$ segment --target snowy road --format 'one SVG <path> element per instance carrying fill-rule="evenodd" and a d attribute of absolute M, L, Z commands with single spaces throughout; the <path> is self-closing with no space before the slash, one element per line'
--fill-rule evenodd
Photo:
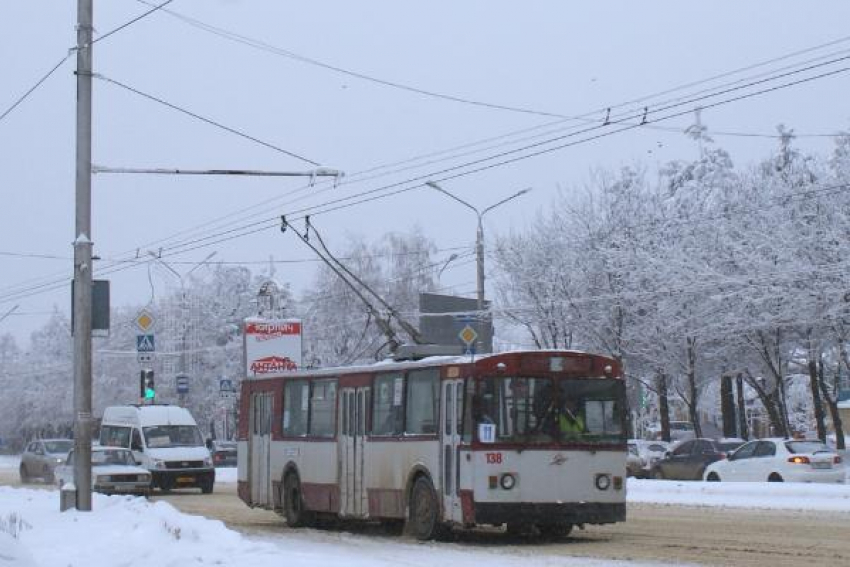
<path fill-rule="evenodd" d="M 460 566 L 486 562 L 490 565 L 594 565 L 585 557 L 601 560 L 597 565 L 615 565 L 610 560 L 625 560 L 629 566 L 655 564 L 679 565 L 686 564 L 797 567 L 802 562 L 808 564 L 850 565 L 850 540 L 847 536 L 850 513 L 824 510 L 764 510 L 728 507 L 711 503 L 711 495 L 701 507 L 666 504 L 630 503 L 628 522 L 612 526 L 590 526 L 561 544 L 507 539 L 503 534 L 484 531 L 462 534 L 455 542 L 420 544 L 370 528 L 351 530 L 290 530 L 276 514 L 247 508 L 236 498 L 234 483 L 219 483 L 213 495 L 203 496 L 196 491 L 179 492 L 153 498 L 169 502 L 181 511 L 217 519 L 256 542 L 296 552 L 297 560 L 292 565 L 334 564 L 346 557 L 346 563 L 354 565 L 429 565 L 444 563 Z M 661 484 L 633 485 L 635 494 L 643 492 L 645 498 L 654 485 L 659 487 L 658 493 L 688 494 L 699 493 L 705 485 L 701 483 L 685 483 L 681 489 L 673 482 Z M 0 484 L 18 484 L 13 468 L 0 469 Z M 732 492 L 745 490 L 739 485 L 731 488 Z M 751 495 L 750 502 L 758 502 L 757 495 Z M 762 488 L 754 485 L 753 492 L 758 493 Z"/>

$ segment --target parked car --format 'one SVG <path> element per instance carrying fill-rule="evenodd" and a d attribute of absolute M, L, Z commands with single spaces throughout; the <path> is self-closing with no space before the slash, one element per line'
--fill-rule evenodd
<path fill-rule="evenodd" d="M 634 476 L 640 478 L 648 478 L 653 467 L 656 462 L 663 459 L 669 448 L 668 443 L 661 441 L 653 441 L 647 440 L 633 439 L 628 441 L 630 455 L 627 459 L 627 471 L 630 476 Z M 635 462 L 632 462 L 631 454 L 633 449 L 636 456 Z"/>
<path fill-rule="evenodd" d="M 92 446 L 92 470 L 91 477 L 93 490 L 102 493 L 136 494 L 146 496 L 150 494 L 151 488 L 151 475 L 147 469 L 137 465 L 132 452 L 128 449 L 100 446 Z M 57 483 L 59 487 L 74 480 L 74 451 L 71 451 L 66 463 L 56 469 Z"/>
<path fill-rule="evenodd" d="M 29 443 L 22 454 L 19 469 L 20 478 L 22 483 L 26 483 L 35 478 L 39 478 L 44 482 L 53 484 L 54 480 L 54 472 L 56 467 L 64 463 L 69 452 L 73 448 L 74 440 L 66 439 L 40 439 Z"/>
<path fill-rule="evenodd" d="M 843 483 L 845 478 L 845 468 L 842 464 L 842 458 L 832 449 L 818 440 L 794 440 L 778 438 L 771 438 L 751 441 L 741 446 L 724 460 L 709 465 L 705 470 L 704 479 L 708 481 L 729 481 L 810 482 Z"/>
<path fill-rule="evenodd" d="M 671 442 L 681 441 L 695 438 L 695 431 L 692 423 L 688 421 L 670 421 L 670 434 Z M 662 441 L 662 431 L 659 423 L 647 428 L 647 436 L 655 440 Z"/>
<path fill-rule="evenodd" d="M 640 457 L 637 445 L 630 441 L 628 444 L 628 450 L 626 464 L 627 476 L 640 478 L 643 474 L 643 463 Z"/>
<path fill-rule="evenodd" d="M 700 438 L 681 442 L 666 453 L 665 457 L 654 464 L 651 470 L 651 477 L 657 479 L 688 480 L 701 480 L 706 467 L 712 463 L 726 458 L 726 455 L 741 445 L 742 441 L 725 441 L 721 442 L 710 439 Z"/>
<path fill-rule="evenodd" d="M 212 455 L 213 463 L 215 467 L 237 467 L 237 443 L 233 441 L 210 440 L 207 445 Z"/>

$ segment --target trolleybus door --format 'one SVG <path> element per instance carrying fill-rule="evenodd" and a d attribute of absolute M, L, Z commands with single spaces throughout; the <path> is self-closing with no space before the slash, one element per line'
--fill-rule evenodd
<path fill-rule="evenodd" d="M 365 470 L 364 445 L 366 437 L 366 418 L 369 401 L 370 388 L 349 388 L 340 390 L 339 421 L 340 425 L 339 446 L 340 474 L 340 515 L 363 517 L 368 516 L 368 499 L 365 483 Z"/>
<path fill-rule="evenodd" d="M 442 426 L 441 444 L 442 448 L 442 466 L 441 475 L 442 493 L 444 501 L 445 519 L 458 522 L 462 521 L 462 512 L 459 495 L 459 468 L 461 464 L 459 457 L 459 448 L 461 437 L 461 416 L 463 409 L 463 382 L 459 380 L 443 381 L 442 410 L 441 414 Z"/>
<path fill-rule="evenodd" d="M 251 438 L 249 456 L 249 477 L 251 489 L 251 501 L 255 504 L 271 505 L 270 496 L 271 492 L 270 471 L 271 436 L 273 393 L 257 393 L 252 395 L 251 406 Z"/>

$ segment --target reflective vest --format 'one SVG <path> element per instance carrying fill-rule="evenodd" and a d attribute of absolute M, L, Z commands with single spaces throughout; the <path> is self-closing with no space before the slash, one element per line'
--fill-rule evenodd
<path fill-rule="evenodd" d="M 558 420 L 559 429 L 561 433 L 582 433 L 584 430 L 584 423 L 580 415 L 572 416 L 566 413 L 560 413 Z"/>

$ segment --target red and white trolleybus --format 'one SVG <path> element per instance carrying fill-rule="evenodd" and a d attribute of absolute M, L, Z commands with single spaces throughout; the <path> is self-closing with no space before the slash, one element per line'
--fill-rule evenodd
<path fill-rule="evenodd" d="M 625 520 L 626 432 L 625 390 L 619 364 L 611 358 L 573 351 L 523 351 L 470 357 L 433 357 L 416 361 L 384 362 L 369 366 L 315 370 L 242 381 L 238 461 L 238 494 L 249 505 L 281 511 L 290 526 L 307 525 L 324 516 L 406 523 L 408 533 L 420 539 L 431 539 L 447 528 L 506 524 L 510 530 L 535 529 L 547 536 L 566 536 L 574 525 L 611 523 Z"/>

